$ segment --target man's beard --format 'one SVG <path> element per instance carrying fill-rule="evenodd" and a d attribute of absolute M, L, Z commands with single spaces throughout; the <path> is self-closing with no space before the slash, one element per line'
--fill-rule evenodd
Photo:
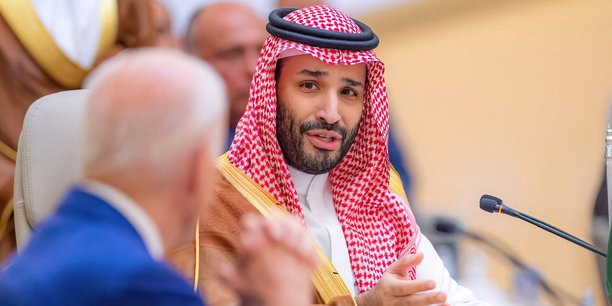
<path fill-rule="evenodd" d="M 337 123 L 331 124 L 321 121 L 313 120 L 304 122 L 300 124 L 296 120 L 294 115 L 288 107 L 285 107 L 283 102 L 277 103 L 277 116 L 276 133 L 279 144 L 286 161 L 290 165 L 301 171 L 311 174 L 320 174 L 328 172 L 338 165 L 350 148 L 358 132 L 359 122 L 352 129 L 348 130 Z M 322 129 L 338 132 L 342 137 L 340 151 L 329 151 L 320 149 L 313 147 L 316 152 L 314 155 L 305 151 L 304 136 L 304 132 L 311 130 Z"/>

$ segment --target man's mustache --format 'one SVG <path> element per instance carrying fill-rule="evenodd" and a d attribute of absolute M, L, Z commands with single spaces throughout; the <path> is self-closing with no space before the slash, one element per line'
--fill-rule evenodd
<path fill-rule="evenodd" d="M 347 132 L 346 128 L 342 127 L 338 123 L 330 124 L 323 121 L 319 121 L 313 120 L 305 122 L 300 125 L 300 134 L 304 133 L 311 130 L 325 130 L 334 131 L 342 135 L 342 139 L 346 139 Z"/>

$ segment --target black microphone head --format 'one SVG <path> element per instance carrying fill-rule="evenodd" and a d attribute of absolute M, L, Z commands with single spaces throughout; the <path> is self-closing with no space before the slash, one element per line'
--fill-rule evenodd
<path fill-rule="evenodd" d="M 503 200 L 497 197 L 491 195 L 485 194 L 483 196 L 482 194 L 481 201 L 484 197 L 485 198 L 495 201 L 498 205 L 503 205 Z"/>
<path fill-rule="evenodd" d="M 462 227 L 460 223 L 456 220 L 451 218 L 443 217 L 436 217 L 434 220 L 434 227 L 437 232 L 448 234 L 460 234 L 464 232 Z"/>
<path fill-rule="evenodd" d="M 489 195 L 486 195 L 486 194 L 481 197 L 480 202 L 480 208 L 490 213 L 493 213 L 498 212 L 500 206 L 503 205 L 503 201 L 500 199 L 496 197 Z"/>

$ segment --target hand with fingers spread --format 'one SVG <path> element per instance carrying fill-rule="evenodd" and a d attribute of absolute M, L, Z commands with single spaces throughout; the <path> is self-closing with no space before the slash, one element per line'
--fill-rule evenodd
<path fill-rule="evenodd" d="M 434 292 L 428 291 L 435 288 L 435 282 L 432 280 L 410 280 L 408 277 L 408 272 L 412 267 L 416 267 L 423 259 L 423 253 L 405 255 L 392 264 L 385 272 L 375 287 L 357 296 L 356 301 L 359 306 L 393 306 L 397 305 L 408 306 L 413 306 L 440 305 L 448 306 L 445 302 L 447 297 L 445 293 L 441 292 Z"/>
<path fill-rule="evenodd" d="M 229 285 L 235 289 L 241 298 L 243 305 L 280 306 L 288 305 L 305 306 L 310 304 L 313 290 L 310 276 L 317 263 L 313 244 L 303 228 L 293 220 L 283 216 L 274 216 L 266 220 L 260 216 L 248 215 L 243 218 L 243 227 L 240 238 L 241 246 L 241 252 L 235 267 L 224 267 L 221 276 Z"/>

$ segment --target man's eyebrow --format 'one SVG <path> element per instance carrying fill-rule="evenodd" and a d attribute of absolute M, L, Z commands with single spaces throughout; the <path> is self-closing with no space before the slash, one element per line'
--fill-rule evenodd
<path fill-rule="evenodd" d="M 353 80 L 354 79 L 347 78 L 343 78 L 341 79 L 350 85 L 353 86 L 359 86 L 363 87 L 363 84 L 361 82 Z"/>
<path fill-rule="evenodd" d="M 325 71 L 315 70 L 304 69 L 300 71 L 296 74 L 302 74 L 314 77 L 320 77 L 325 75 L 325 76 L 329 75 L 329 73 Z"/>

